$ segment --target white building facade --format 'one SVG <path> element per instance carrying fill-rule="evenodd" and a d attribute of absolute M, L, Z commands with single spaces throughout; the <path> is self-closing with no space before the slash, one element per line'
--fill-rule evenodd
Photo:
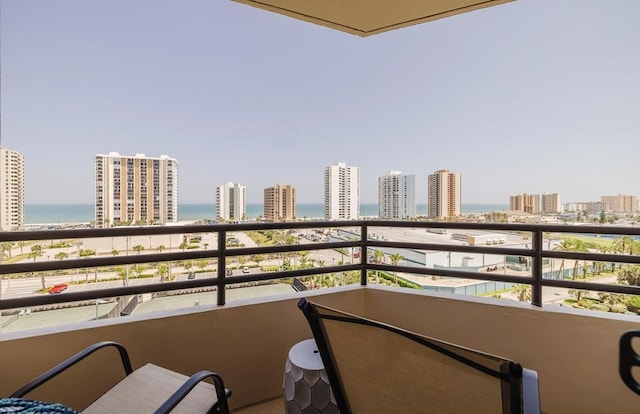
<path fill-rule="evenodd" d="M 216 217 L 218 221 L 240 221 L 246 219 L 246 187 L 232 182 L 229 182 L 216 188 Z"/>
<path fill-rule="evenodd" d="M 415 186 L 415 175 L 404 175 L 399 171 L 390 171 L 386 174 L 378 178 L 378 203 L 379 213 L 378 215 L 380 219 L 397 220 L 402 220 L 415 217 L 416 213 Z"/>
<path fill-rule="evenodd" d="M 461 213 L 461 175 L 458 173 L 454 173 L 449 170 L 439 170 L 427 176 L 427 189 L 428 199 L 427 201 L 429 218 L 445 218 L 459 216 Z"/>
<path fill-rule="evenodd" d="M 325 220 L 355 220 L 359 218 L 360 214 L 360 171 L 358 167 L 348 166 L 342 162 L 326 167 L 324 177 L 324 216 Z"/>
<path fill-rule="evenodd" d="M 99 154 L 95 156 L 95 222 L 97 227 L 107 227 L 124 224 L 158 224 L 162 225 L 178 221 L 178 164 L 177 160 L 166 155 L 158 157 L 148 157 L 143 154 L 137 154 L 133 156 L 123 156 L 116 152 L 107 154 Z"/>
<path fill-rule="evenodd" d="M 20 230 L 24 225 L 24 199 L 25 181 L 24 183 L 25 170 L 24 157 L 18 152 L 4 148 L 0 148 L 0 231 L 9 231 Z"/>

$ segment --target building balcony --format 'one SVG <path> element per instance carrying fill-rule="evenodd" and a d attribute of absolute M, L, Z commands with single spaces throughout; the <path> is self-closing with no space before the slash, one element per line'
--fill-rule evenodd
<path fill-rule="evenodd" d="M 509 358 L 538 372 L 542 409 L 546 413 L 637 413 L 638 397 L 625 387 L 618 374 L 618 343 L 622 333 L 639 327 L 639 315 L 581 310 L 553 303 L 555 294 L 563 289 L 633 295 L 640 293 L 639 287 L 570 276 L 554 278 L 549 268 L 556 260 L 581 266 L 586 262 L 639 265 L 640 257 L 634 254 L 609 254 L 553 250 L 552 234 L 640 235 L 640 228 L 588 227 L 371 221 L 179 226 L 160 226 L 0 233 L 0 242 L 15 241 L 14 256 L 20 251 L 17 243 L 25 242 L 24 251 L 37 244 L 48 245 L 82 241 L 87 251 L 97 239 L 113 248 L 91 257 L 54 260 L 51 248 L 25 262 L 7 259 L 0 267 L 4 329 L 0 329 L 2 375 L 0 395 L 6 395 L 65 358 L 88 345 L 105 339 L 121 342 L 128 348 L 135 368 L 149 361 L 188 375 L 205 368 L 219 372 L 233 393 L 230 403 L 236 413 L 284 413 L 281 399 L 285 359 L 292 345 L 312 335 L 296 304 L 301 297 L 312 297 L 314 301 L 446 341 Z M 121 378 L 121 369 L 113 364 L 109 354 L 82 364 L 43 386 L 29 397 L 66 404 L 81 410 Z M 291 266 L 291 270 L 259 271 L 254 265 L 248 274 L 235 270 L 241 259 L 259 255 L 280 257 L 300 251 L 321 255 L 338 253 L 341 260 L 334 263 L 328 259 L 314 267 Z M 77 282 L 96 277 L 110 266 L 139 266 L 172 262 L 175 280 L 162 282 L 151 277 L 146 283 L 133 283 L 135 278 L 90 284 Z M 300 232 L 310 230 L 330 237 L 316 241 L 305 239 L 254 247 L 227 247 L 228 236 L 260 231 Z M 46 277 L 56 281 L 72 270 L 69 288 L 61 294 L 36 294 L 9 296 L 17 284 Z M 164 303 L 153 312 L 131 312 L 127 316 L 105 317 L 103 309 L 122 302 L 130 305 L 130 298 L 154 297 L 144 303 Z M 532 286 L 529 303 L 495 298 L 487 287 L 515 285 Z M 190 279 L 177 272 L 188 261 L 215 260 L 214 274 Z M 356 271 L 360 283 L 299 291 L 315 283 L 304 283 L 320 275 L 339 279 Z M 460 240 L 463 233 L 499 233 L 507 240 L 501 244 L 471 243 Z M 77 323 L 49 324 L 44 319 L 58 318 L 86 308 L 94 316 Z M 404 281 L 422 281 L 421 290 L 375 284 L 389 274 Z M 43 312 L 50 312 L 38 325 L 33 321 L 30 329 L 12 330 L 7 318 L 27 320 Z M 259 292 L 263 283 L 290 287 L 271 296 L 239 295 L 238 290 Z M 148 247 L 156 237 L 170 237 L 164 249 L 150 248 L 132 250 L 145 240 Z M 472 266 L 483 257 L 487 262 L 505 264 L 499 271 L 487 271 L 487 266 Z M 191 242 L 191 234 L 200 236 L 198 248 L 188 249 L 175 240 Z M 170 307 L 166 298 L 187 298 L 188 306 Z M 118 247 L 118 241 L 129 243 L 126 253 L 109 254 Z M 455 294 L 475 290 L 483 286 L 485 296 Z M 392 264 L 389 258 L 400 251 L 405 259 Z M 409 258 L 424 252 L 426 264 Z M 456 266 L 458 256 L 466 257 L 465 266 Z M 510 257 L 523 258 L 508 266 Z M 41 274 L 34 279 L 24 276 L 30 273 Z M 441 261 L 453 257 L 451 265 Z"/>

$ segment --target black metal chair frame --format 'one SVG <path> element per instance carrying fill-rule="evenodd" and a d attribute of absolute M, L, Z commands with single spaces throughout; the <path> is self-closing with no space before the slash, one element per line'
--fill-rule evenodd
<path fill-rule="evenodd" d="M 625 333 L 621 336 L 620 343 L 619 370 L 619 374 L 625 384 L 630 389 L 637 394 L 640 395 L 640 384 L 635 379 L 632 372 L 633 367 L 640 367 L 640 354 L 636 353 L 633 348 L 632 341 L 635 338 L 640 338 L 640 331 L 630 331 Z"/>
<path fill-rule="evenodd" d="M 321 323 L 321 319 L 335 320 L 347 323 L 366 325 L 385 330 L 404 337 L 460 362 L 481 372 L 499 379 L 502 385 L 503 412 L 507 414 L 528 413 L 540 413 L 540 408 L 537 381 L 537 375 L 535 371 L 525 370 L 516 362 L 505 360 L 498 371 L 478 363 L 438 345 L 442 341 L 413 333 L 397 327 L 361 317 L 352 315 L 313 303 L 304 298 L 298 302 L 298 306 L 305 316 L 313 334 L 339 410 L 341 414 L 350 414 L 352 411 L 349 405 L 347 396 L 341 382 L 340 377 L 330 345 L 330 341 Z M 326 309 L 340 314 L 340 316 L 319 314 L 317 308 Z M 473 352 L 491 357 L 494 356 L 477 351 Z M 460 348 L 456 345 L 447 343 L 447 345 Z M 527 375 L 523 377 L 523 370 Z"/>
<path fill-rule="evenodd" d="M 128 353 L 125 347 L 117 342 L 109 341 L 103 341 L 94 344 L 86 348 L 52 368 L 39 376 L 13 393 L 10 397 L 15 398 L 21 398 L 41 385 L 47 382 L 97 351 L 104 348 L 111 347 L 116 348 L 119 353 L 126 377 L 133 372 L 132 367 Z M 218 374 L 214 372 L 203 370 L 193 375 L 160 406 L 155 412 L 155 414 L 163 414 L 171 412 L 189 393 L 195 387 L 204 380 L 210 378 L 213 382 L 216 391 L 217 401 L 208 413 L 215 413 L 228 414 L 229 411 L 227 399 L 232 395 L 230 390 L 225 391 L 224 383 L 222 377 Z"/>

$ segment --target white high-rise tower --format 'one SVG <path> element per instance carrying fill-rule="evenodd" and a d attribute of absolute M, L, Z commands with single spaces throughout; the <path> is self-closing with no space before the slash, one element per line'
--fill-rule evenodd
<path fill-rule="evenodd" d="M 379 199 L 378 203 L 380 219 L 402 220 L 416 216 L 415 187 L 415 175 L 402 175 L 400 171 L 389 171 L 387 174 L 378 178 L 378 193 Z"/>
<path fill-rule="evenodd" d="M 238 221 L 246 219 L 246 187 L 232 182 L 229 182 L 216 188 L 216 216 L 218 220 L 231 221 Z"/>
<path fill-rule="evenodd" d="M 336 164 L 328 166 L 325 170 L 324 181 L 324 192 L 325 200 L 324 204 L 325 212 L 325 220 L 354 220 L 359 218 L 360 212 L 360 176 L 358 167 L 348 166 L 344 163 L 340 162 Z"/>
<path fill-rule="evenodd" d="M 0 148 L 0 231 L 7 231 L 18 230 L 22 228 L 24 224 L 24 177 L 25 173 L 24 164 L 24 157 L 18 152 L 3 148 Z"/>
<path fill-rule="evenodd" d="M 148 157 L 143 154 L 137 154 L 133 156 L 123 156 L 116 152 L 112 152 L 107 155 L 101 154 L 95 155 L 95 219 L 97 227 L 107 227 L 121 223 L 135 224 L 139 223 L 164 225 L 178 220 L 178 161 L 166 155 L 158 157 Z"/>

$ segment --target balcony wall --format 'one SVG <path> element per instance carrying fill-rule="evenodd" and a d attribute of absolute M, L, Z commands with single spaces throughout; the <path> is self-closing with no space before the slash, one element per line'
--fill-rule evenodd
<path fill-rule="evenodd" d="M 393 288 L 352 286 L 305 293 L 318 302 L 463 345 L 517 360 L 525 366 L 538 371 L 543 411 L 547 413 L 587 412 L 592 413 L 637 413 L 640 399 L 624 387 L 617 373 L 618 339 L 624 331 L 638 328 L 637 318 L 586 313 L 577 314 L 561 308 L 542 308 L 486 298 L 459 297 Z M 153 316 L 130 316 L 123 319 L 93 322 L 70 329 L 0 335 L 0 363 L 2 367 L 0 378 L 0 395 L 7 395 L 30 379 L 86 345 L 105 339 L 120 341 L 128 347 L 135 367 L 151 362 L 188 374 L 201 369 L 213 369 L 222 374 L 229 387 L 233 389 L 232 409 L 278 397 L 281 393 L 284 363 L 289 348 L 295 343 L 311 336 L 306 322 L 296 306 L 299 293 L 265 300 L 255 300 L 229 304 L 223 307 L 157 314 Z M 34 393 L 30 397 L 66 403 L 81 409 L 122 375 L 115 362 L 117 355 L 105 353 L 96 358 L 84 361 L 75 369 Z"/>

